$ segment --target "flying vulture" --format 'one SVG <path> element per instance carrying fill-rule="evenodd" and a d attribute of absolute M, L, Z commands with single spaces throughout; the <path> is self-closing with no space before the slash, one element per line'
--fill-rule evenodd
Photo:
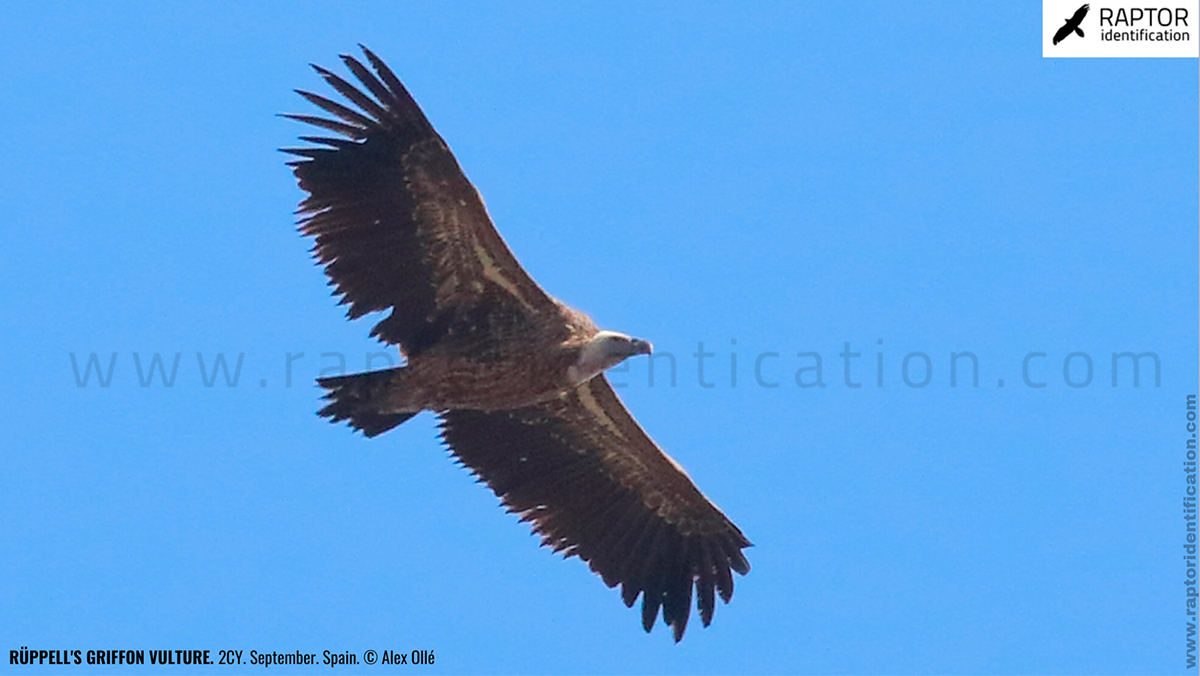
<path fill-rule="evenodd" d="M 1072 17 L 1068 18 L 1065 23 L 1056 33 L 1053 38 L 1053 44 L 1056 45 L 1067 37 L 1073 32 L 1077 34 L 1081 37 L 1084 37 L 1084 33 L 1080 27 L 1083 20 L 1089 11 L 1090 5 L 1085 3 L 1074 13 Z"/>
<path fill-rule="evenodd" d="M 340 103 L 304 90 L 297 93 L 330 116 L 285 115 L 335 134 L 300 137 L 311 146 L 284 149 L 306 198 L 299 205 L 299 231 L 315 240 L 314 253 L 352 319 L 374 312 L 388 312 L 370 334 L 400 348 L 406 363 L 398 368 L 320 379 L 329 403 L 318 414 L 374 437 L 429 409 L 440 419 L 440 435 L 454 455 L 555 551 L 580 558 L 611 587 L 619 586 L 627 607 L 642 596 L 642 624 L 648 633 L 660 614 L 679 642 L 688 623 L 693 590 L 702 624 L 711 623 L 717 594 L 728 603 L 734 590 L 731 570 L 744 575 L 750 567 L 741 550 L 751 545 L 741 531 L 694 485 L 683 469 L 653 442 L 621 402 L 602 372 L 631 356 L 651 353 L 651 344 L 614 331 L 600 330 L 589 317 L 546 294 L 520 265 L 492 223 L 480 197 L 441 138 L 393 72 L 372 52 L 362 47 L 369 69 L 353 56 L 340 56 L 361 87 L 317 65 L 312 67 L 345 101 Z"/>

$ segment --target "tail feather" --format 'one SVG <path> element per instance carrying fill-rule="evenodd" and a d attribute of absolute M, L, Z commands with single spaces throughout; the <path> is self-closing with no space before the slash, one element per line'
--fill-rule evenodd
<path fill-rule="evenodd" d="M 381 411 L 381 405 L 398 378 L 403 367 L 377 371 L 318 379 L 318 384 L 330 391 L 322 398 L 330 402 L 319 411 L 318 415 L 329 418 L 335 423 L 345 420 L 355 429 L 359 430 L 368 438 L 376 436 L 397 426 L 414 416 L 417 412 L 404 412 L 398 413 Z"/>

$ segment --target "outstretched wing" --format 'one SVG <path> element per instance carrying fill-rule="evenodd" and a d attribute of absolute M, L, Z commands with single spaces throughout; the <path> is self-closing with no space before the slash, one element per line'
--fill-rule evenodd
<path fill-rule="evenodd" d="M 517 410 L 493 412 L 454 410 L 441 413 L 443 437 L 459 460 L 490 486 L 508 509 L 531 523 L 546 545 L 569 556 L 578 555 L 611 587 L 621 584 L 623 601 L 630 607 L 641 593 L 643 627 L 650 632 L 661 605 L 663 621 L 672 627 L 676 642 L 682 638 L 689 618 L 693 586 L 701 619 L 706 627 L 711 621 L 715 605 L 714 590 L 728 603 L 734 590 L 731 570 L 745 575 L 750 566 L 740 550 L 751 545 L 738 528 L 700 492 L 681 468 L 655 445 L 620 401 L 602 374 L 563 397 L 541 405 Z"/>
<path fill-rule="evenodd" d="M 1084 4 L 1074 13 L 1070 20 L 1070 24 L 1072 25 L 1072 29 L 1079 27 L 1090 9 L 1090 4 Z"/>
<path fill-rule="evenodd" d="M 523 270 L 494 227 L 475 188 L 463 174 L 454 156 L 392 71 L 369 50 L 362 48 L 374 74 L 353 57 L 340 56 L 364 89 L 360 89 L 320 66 L 312 66 L 348 102 L 348 106 L 309 92 L 297 90 L 300 95 L 332 116 L 284 115 L 335 133 L 334 137 L 300 137 L 316 146 L 283 150 L 300 158 L 290 162 L 301 188 L 310 194 L 299 206 L 299 231 L 315 239 L 314 253 L 352 319 L 374 311 L 392 310 L 390 315 L 374 327 L 371 334 L 400 346 L 410 356 L 440 340 L 448 331 L 470 331 L 476 327 L 459 325 L 501 320 L 507 327 L 540 313 L 557 311 L 554 302 Z"/>

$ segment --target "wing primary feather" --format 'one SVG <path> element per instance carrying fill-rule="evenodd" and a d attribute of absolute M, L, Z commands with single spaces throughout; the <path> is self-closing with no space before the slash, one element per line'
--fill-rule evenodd
<path fill-rule="evenodd" d="M 334 153 L 335 150 L 328 148 L 318 148 L 305 147 L 301 148 L 284 148 L 278 149 L 282 152 L 307 158 L 314 159 Z"/>
<path fill-rule="evenodd" d="M 628 607 L 632 607 L 642 590 L 634 583 L 627 581 L 622 583 L 621 590 L 622 602 Z"/>
<path fill-rule="evenodd" d="M 665 624 L 673 628 L 677 619 L 678 609 L 677 604 L 678 570 L 677 561 L 679 552 L 676 546 L 676 538 L 671 534 L 662 545 L 662 555 L 655 569 L 658 580 L 655 586 L 661 590 L 662 602 L 662 618 Z"/>
<path fill-rule="evenodd" d="M 284 118 L 330 130 L 353 139 L 361 139 L 366 137 L 365 130 L 357 126 L 320 117 L 309 115 L 282 113 L 278 115 Z"/>
<path fill-rule="evenodd" d="M 724 555 L 729 567 L 740 574 L 744 575 L 749 572 L 749 566 L 748 562 L 742 554 L 737 542 L 731 537 L 721 538 L 720 542 Z"/>
<path fill-rule="evenodd" d="M 299 136 L 300 140 L 315 144 L 326 145 L 335 148 L 341 148 L 355 145 L 356 141 L 339 138 L 316 136 Z"/>
<path fill-rule="evenodd" d="M 394 98 L 384 85 L 357 60 L 353 56 L 342 54 L 340 57 L 345 65 L 350 69 L 358 80 L 369 89 L 379 102 L 385 106 L 389 107 L 394 100 Z"/>
<path fill-rule="evenodd" d="M 639 505 L 640 514 L 637 520 L 633 523 L 628 535 L 620 540 L 613 548 L 614 570 L 613 575 L 640 589 L 641 576 L 639 553 L 647 539 L 652 537 L 655 526 L 652 515 Z"/>
<path fill-rule="evenodd" d="M 742 575 L 748 574 L 751 568 L 748 561 L 738 547 L 735 544 L 730 559 L 730 564 L 734 571 Z"/>
<path fill-rule="evenodd" d="M 648 634 L 652 629 L 658 615 L 658 611 L 662 601 L 662 593 L 657 589 L 647 587 L 643 592 L 642 621 L 643 628 Z"/>
<path fill-rule="evenodd" d="M 347 99 L 352 102 L 373 117 L 378 124 L 386 126 L 387 120 L 391 117 L 384 108 L 364 94 L 358 89 L 334 73 L 322 67 L 315 65 L 311 66 L 335 89 Z"/>
<path fill-rule="evenodd" d="M 713 562 L 707 544 L 700 541 L 699 546 L 699 573 L 696 580 L 697 594 L 697 607 L 703 626 L 707 627 L 711 623 L 715 607 Z"/>
<path fill-rule="evenodd" d="M 295 92 L 311 103 L 353 125 L 360 127 L 365 131 L 379 126 L 377 122 L 347 107 L 316 94 L 298 89 Z"/>
<path fill-rule="evenodd" d="M 661 586 L 663 590 L 663 620 L 677 635 L 676 641 L 679 641 L 678 628 L 682 616 L 686 616 L 690 611 L 690 595 L 691 579 L 686 573 L 685 551 L 678 535 L 673 532 L 663 545 L 663 557 L 659 567 L 661 571 Z"/>
<path fill-rule="evenodd" d="M 716 581 L 717 590 L 723 602 L 728 603 L 731 599 L 733 594 L 734 586 L 732 575 L 728 564 L 723 555 L 714 560 L 715 571 L 717 576 Z"/>
<path fill-rule="evenodd" d="M 733 576 L 730 572 L 730 568 L 724 563 L 718 563 L 716 566 L 716 593 L 720 594 L 721 600 L 728 604 L 733 597 Z"/>
<path fill-rule="evenodd" d="M 406 120 L 415 124 L 425 130 L 432 132 L 432 127 L 406 88 L 388 66 L 370 50 L 359 43 L 360 48 L 382 80 L 392 93 L 397 104 L 396 109 L 398 114 L 402 111 L 413 111 L 404 115 Z"/>
<path fill-rule="evenodd" d="M 693 566 L 698 554 L 697 542 L 693 537 L 688 537 L 681 543 L 677 560 L 674 578 L 675 586 L 671 594 L 675 597 L 669 599 L 673 608 L 674 620 L 671 625 L 673 629 L 675 643 L 679 642 L 683 636 L 690 618 L 693 583 Z"/>
<path fill-rule="evenodd" d="M 643 589 L 643 621 L 645 624 L 649 605 L 653 605 L 655 612 L 661 606 L 665 590 L 664 577 L 659 565 L 662 561 L 664 541 L 667 537 L 664 527 L 655 528 L 652 538 L 645 547 L 645 552 L 640 558 L 640 566 L 633 573 L 632 577 L 640 582 Z M 639 557 L 636 549 L 633 555 L 635 560 Z M 653 624 L 653 616 L 649 621 Z"/>
<path fill-rule="evenodd" d="M 674 590 L 668 593 L 667 601 L 673 609 L 673 619 L 668 623 L 672 629 L 675 644 L 682 640 L 690 617 L 692 593 L 692 581 L 690 576 L 686 574 L 685 564 L 680 564 L 677 570 Z"/>

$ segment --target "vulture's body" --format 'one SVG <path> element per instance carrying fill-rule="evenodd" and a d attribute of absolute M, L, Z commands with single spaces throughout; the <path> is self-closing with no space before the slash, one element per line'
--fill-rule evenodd
<path fill-rule="evenodd" d="M 678 641 L 685 631 L 694 587 L 703 624 L 711 622 L 715 592 L 728 602 L 733 592 L 732 571 L 745 574 L 750 568 L 741 551 L 749 542 L 633 420 L 602 373 L 632 355 L 650 353 L 650 343 L 598 328 L 587 316 L 550 297 L 526 274 L 492 225 L 481 200 L 447 147 L 393 73 L 371 52 L 363 48 L 374 74 L 352 57 L 341 57 L 366 91 L 321 68 L 314 67 L 353 107 L 302 91 L 301 95 L 334 117 L 287 116 L 337 133 L 337 137 L 301 137 L 317 145 L 286 150 L 300 158 L 290 163 L 307 197 L 300 205 L 300 232 L 315 238 L 315 253 L 352 318 L 379 311 L 389 312 L 371 334 L 398 346 L 408 361 L 400 368 L 319 380 L 330 402 L 320 413 L 375 437 L 425 409 L 440 416 L 442 436 L 455 455 L 557 551 L 580 556 L 610 587 L 620 584 L 626 605 L 643 596 L 643 624 L 648 632 L 660 610 Z"/>

